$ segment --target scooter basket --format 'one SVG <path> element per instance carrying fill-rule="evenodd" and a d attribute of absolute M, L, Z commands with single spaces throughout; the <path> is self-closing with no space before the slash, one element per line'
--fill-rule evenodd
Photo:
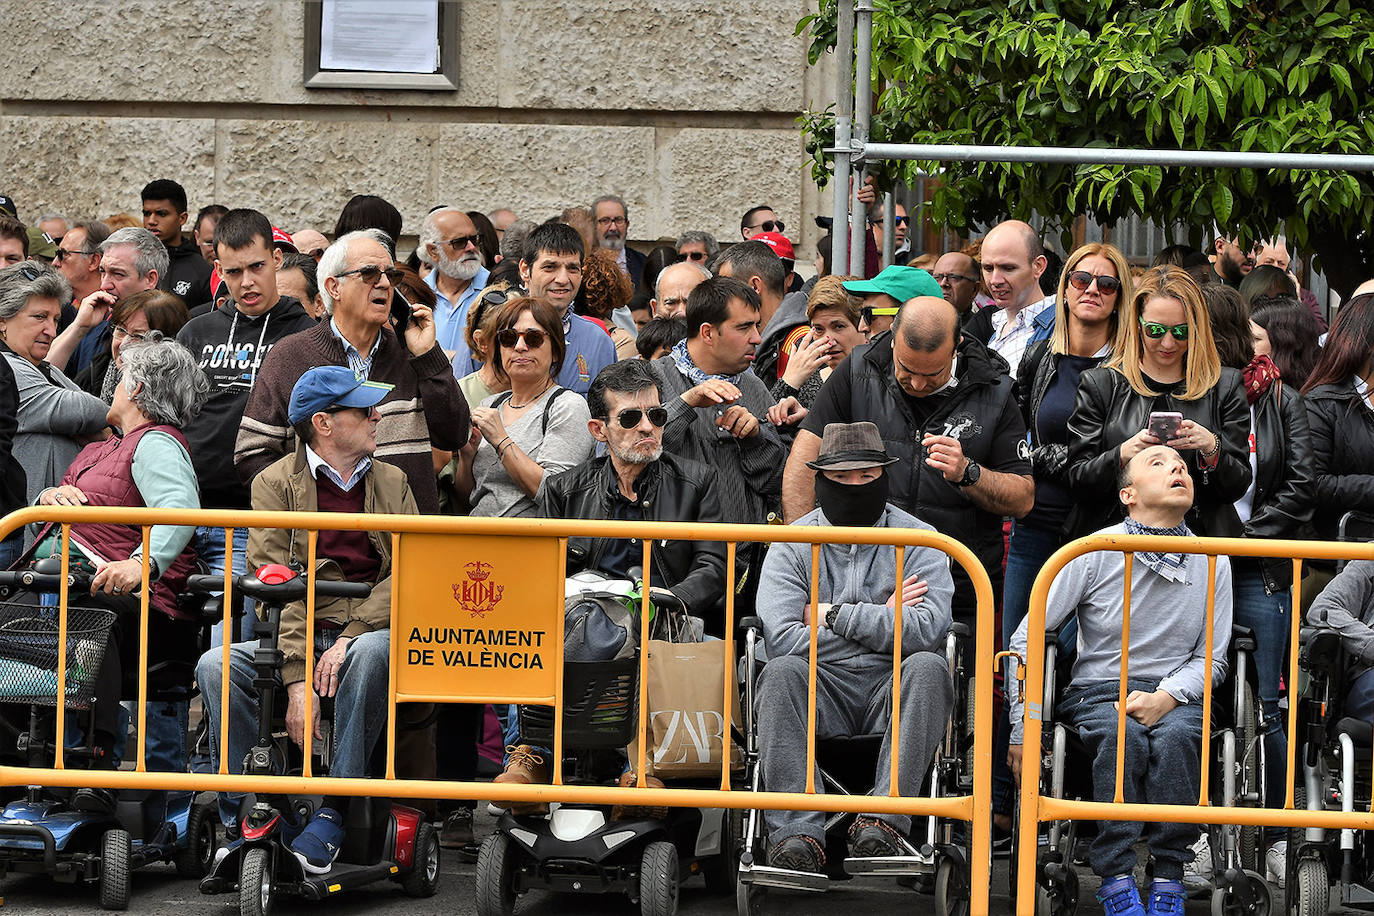
<path fill-rule="evenodd" d="M 639 663 L 637 657 L 609 661 L 564 663 L 563 743 L 565 748 L 591 749 L 625 747 L 637 731 L 637 684 Z M 553 707 L 521 705 L 519 709 L 520 738 L 523 743 L 553 748 Z"/>
<path fill-rule="evenodd" d="M 58 611 L 54 608 L 16 602 L 2 602 L 0 606 L 0 702 L 48 706 L 57 706 L 59 626 Z M 115 616 L 112 611 L 69 606 L 66 649 L 66 687 L 65 708 L 78 710 L 89 708 Z"/>

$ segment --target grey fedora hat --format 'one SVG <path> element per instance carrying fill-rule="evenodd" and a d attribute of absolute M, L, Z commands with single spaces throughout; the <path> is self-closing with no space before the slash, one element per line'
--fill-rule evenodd
<path fill-rule="evenodd" d="M 873 422 L 864 421 L 853 423 L 830 423 L 825 426 L 820 451 L 815 461 L 807 462 L 807 466 L 815 470 L 846 470 L 886 466 L 899 461 L 887 455 L 877 427 Z"/>

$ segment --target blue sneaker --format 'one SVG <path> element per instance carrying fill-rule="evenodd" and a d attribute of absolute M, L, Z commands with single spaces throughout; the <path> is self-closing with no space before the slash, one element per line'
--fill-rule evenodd
<path fill-rule="evenodd" d="M 340 851 L 345 835 L 341 814 L 333 808 L 322 808 L 317 812 L 303 831 L 291 842 L 290 847 L 306 872 L 317 875 L 327 874 Z"/>
<path fill-rule="evenodd" d="M 1146 912 L 1133 876 L 1124 875 L 1103 883 L 1096 897 L 1102 904 L 1107 916 L 1145 916 Z"/>
<path fill-rule="evenodd" d="M 1147 911 L 1148 916 L 1183 916 L 1187 895 L 1185 887 L 1181 882 L 1155 879 L 1150 886 Z"/>

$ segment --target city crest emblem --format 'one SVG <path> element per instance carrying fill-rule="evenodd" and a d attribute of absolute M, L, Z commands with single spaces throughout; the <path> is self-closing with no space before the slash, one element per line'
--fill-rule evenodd
<path fill-rule="evenodd" d="M 464 566 L 468 579 L 463 582 L 451 584 L 453 596 L 460 607 L 474 617 L 481 618 L 495 609 L 502 599 L 504 587 L 489 580 L 493 565 L 480 561 L 474 561 Z"/>

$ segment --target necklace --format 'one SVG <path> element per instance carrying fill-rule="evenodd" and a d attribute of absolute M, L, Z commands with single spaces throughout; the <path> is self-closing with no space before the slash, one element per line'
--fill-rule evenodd
<path fill-rule="evenodd" d="M 507 402 L 506 406 L 515 409 L 524 409 L 539 400 L 539 398 L 553 386 L 553 381 L 551 378 L 548 383 L 530 400 L 523 404 L 514 404 L 514 392 L 512 390 L 512 398 Z"/>

